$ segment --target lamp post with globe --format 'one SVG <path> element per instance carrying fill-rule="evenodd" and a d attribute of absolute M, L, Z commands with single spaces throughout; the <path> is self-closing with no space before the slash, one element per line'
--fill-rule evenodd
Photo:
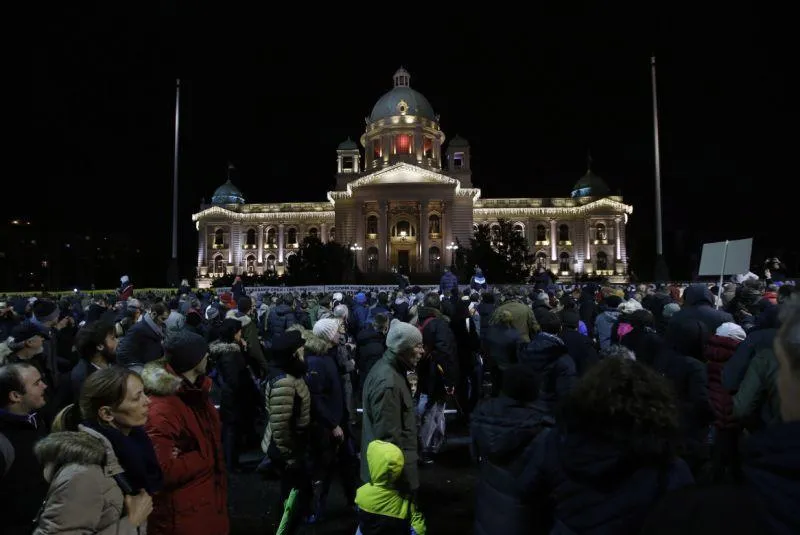
<path fill-rule="evenodd" d="M 357 259 L 358 253 L 364 248 L 361 246 L 357 244 L 359 243 L 356 243 L 352 245 L 351 244 L 350 249 L 353 253 L 354 263 L 354 267 L 357 268 Z"/>
<path fill-rule="evenodd" d="M 459 248 L 459 246 L 453 242 L 452 242 L 445 248 L 448 249 L 451 253 L 451 264 L 449 265 L 455 265 L 455 258 L 456 252 Z"/>

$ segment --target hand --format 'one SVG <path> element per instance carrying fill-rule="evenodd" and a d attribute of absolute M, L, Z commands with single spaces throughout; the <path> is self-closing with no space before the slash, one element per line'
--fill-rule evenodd
<path fill-rule="evenodd" d="M 152 497 L 143 490 L 141 490 L 138 495 L 132 496 L 131 495 L 125 496 L 124 501 L 127 512 L 128 519 L 132 526 L 137 527 L 141 526 L 147 519 L 149 515 L 153 510 Z"/>
<path fill-rule="evenodd" d="M 446 386 L 445 389 L 447 395 L 454 395 L 455 389 L 453 386 Z"/>
<path fill-rule="evenodd" d="M 246 340 L 242 339 L 240 341 L 241 346 L 244 351 L 248 351 L 248 344 Z"/>
<path fill-rule="evenodd" d="M 344 436 L 343 430 L 342 430 L 340 426 L 336 426 L 332 431 L 332 434 L 334 438 L 338 440 L 342 440 Z"/>
<path fill-rule="evenodd" d="M 55 325 L 55 330 L 60 330 L 64 328 L 70 324 L 70 320 L 72 320 L 71 316 L 67 316 L 63 318 Z"/>

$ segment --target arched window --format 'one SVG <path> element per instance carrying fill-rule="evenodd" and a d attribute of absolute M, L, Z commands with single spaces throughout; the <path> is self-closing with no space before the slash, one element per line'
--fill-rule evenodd
<path fill-rule="evenodd" d="M 524 237 L 524 228 L 522 224 L 521 223 L 518 223 L 514 224 L 513 229 L 514 233 Z"/>
<path fill-rule="evenodd" d="M 256 260 L 255 256 L 251 255 L 248 255 L 246 259 L 246 269 L 248 274 L 254 274 L 255 272 L 255 266 Z"/>
<path fill-rule="evenodd" d="M 378 231 L 378 219 L 376 215 L 371 215 L 367 217 L 366 232 L 369 236 L 369 234 L 373 235 L 377 235 Z"/>
<path fill-rule="evenodd" d="M 548 257 L 546 253 L 543 251 L 541 251 L 536 254 L 536 264 L 537 268 L 539 267 L 543 267 L 547 268 L 548 261 Z"/>
<path fill-rule="evenodd" d="M 564 224 L 563 224 L 559 226 L 559 242 L 565 242 L 570 241 L 570 230 L 568 225 Z"/>
<path fill-rule="evenodd" d="M 318 229 L 315 227 L 311 227 L 308 231 L 308 236 L 314 238 L 318 238 Z"/>
<path fill-rule="evenodd" d="M 547 240 L 547 229 L 545 225 L 541 224 L 537 226 L 536 237 L 536 241 L 539 242 L 546 242 Z"/>
<path fill-rule="evenodd" d="M 287 243 L 291 245 L 296 244 L 297 242 L 297 232 L 296 228 L 293 227 L 288 229 L 288 234 Z"/>
<path fill-rule="evenodd" d="M 331 227 L 331 228 L 329 232 L 329 239 L 331 242 L 335 242 L 336 240 L 336 231 L 335 227 Z"/>
<path fill-rule="evenodd" d="M 607 240 L 607 232 L 605 224 L 599 222 L 596 226 L 596 239 L 599 240 Z"/>
<path fill-rule="evenodd" d="M 596 269 L 603 271 L 608 269 L 608 258 L 607 254 L 603 251 L 599 251 L 596 255 Z"/>
<path fill-rule="evenodd" d="M 269 228 L 267 231 L 267 242 L 268 246 L 274 246 L 277 244 L 276 237 L 276 232 L 275 228 Z"/>
<path fill-rule="evenodd" d="M 367 272 L 372 273 L 376 273 L 378 269 L 378 249 L 375 247 L 370 247 L 367 251 Z"/>
<path fill-rule="evenodd" d="M 276 257 L 271 254 L 266 257 L 266 266 L 268 271 L 275 271 Z"/>
<path fill-rule="evenodd" d="M 225 262 L 222 255 L 217 255 L 214 259 L 214 274 L 221 275 L 225 273 Z"/>
<path fill-rule="evenodd" d="M 224 233 L 223 229 L 216 229 L 215 232 L 214 245 L 217 246 L 223 246 L 224 244 Z"/>
<path fill-rule="evenodd" d="M 559 259 L 559 270 L 562 272 L 570 272 L 570 255 L 566 252 L 561 252 Z"/>
<path fill-rule="evenodd" d="M 246 244 L 249 246 L 255 246 L 256 244 L 257 239 L 256 230 L 251 228 L 247 230 L 246 239 Z"/>
<path fill-rule="evenodd" d="M 441 271 L 441 254 L 439 248 L 434 246 L 429 248 L 429 271 L 436 273 Z"/>
<path fill-rule="evenodd" d="M 392 236 L 397 237 L 411 237 L 415 236 L 415 229 L 408 221 L 402 220 L 398 221 L 392 231 Z"/>
<path fill-rule="evenodd" d="M 429 232 L 432 234 L 440 234 L 440 220 L 439 216 L 434 214 L 429 216 Z"/>

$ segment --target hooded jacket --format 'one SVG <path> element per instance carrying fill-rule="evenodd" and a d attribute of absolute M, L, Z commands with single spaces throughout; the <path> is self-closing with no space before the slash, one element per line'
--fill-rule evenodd
<path fill-rule="evenodd" d="M 271 341 L 275 337 L 284 333 L 291 326 L 300 322 L 292 307 L 285 303 L 281 303 L 271 309 L 267 321 L 267 339 Z"/>
<path fill-rule="evenodd" d="M 236 343 L 228 343 L 218 340 L 209 344 L 209 352 L 216 365 L 218 374 L 221 379 L 220 417 L 223 422 L 235 424 L 240 423 L 248 425 L 254 420 L 256 409 L 256 404 L 260 402 L 256 385 L 253 381 L 240 345 Z"/>
<path fill-rule="evenodd" d="M 165 333 L 154 321 L 150 314 L 145 314 L 142 320 L 136 323 L 119 342 L 116 352 L 117 362 L 121 365 L 128 367 L 142 366 L 163 356 L 163 344 Z"/>
<path fill-rule="evenodd" d="M 703 322 L 707 327 L 708 331 L 713 333 L 722 323 L 735 321 L 733 316 L 726 312 L 714 308 L 715 300 L 714 296 L 705 284 L 693 284 L 686 288 L 683 295 L 684 300 L 684 304 L 683 308 L 672 316 L 670 323 L 689 320 L 697 320 Z"/>
<path fill-rule="evenodd" d="M 80 425 L 78 432 L 62 432 L 54 433 L 43 439 L 37 448 L 41 453 L 43 466 L 53 465 L 52 479 L 34 535 L 42 535 L 66 533 L 89 533 L 97 535 L 141 535 L 146 531 L 144 526 L 137 528 L 130 524 L 124 510 L 124 495 L 114 477 L 123 473 L 110 442 L 98 432 Z"/>
<path fill-rule="evenodd" d="M 265 395 L 268 420 L 261 445 L 262 451 L 273 458 L 278 457 L 285 461 L 299 457 L 303 451 L 305 435 L 310 422 L 311 396 L 304 379 L 306 368 L 302 362 L 293 357 L 284 357 L 284 359 L 273 361 L 269 370 Z"/>
<path fill-rule="evenodd" d="M 517 300 L 512 299 L 505 302 L 495 308 L 490 319 L 489 324 L 496 324 L 499 320 L 500 312 L 507 309 L 512 315 L 512 325 L 516 328 L 520 335 L 523 342 L 528 343 L 531 335 L 534 335 L 539 332 L 540 328 L 538 321 L 537 321 L 531 308 L 525 304 Z"/>
<path fill-rule="evenodd" d="M 395 483 L 402 473 L 405 462 L 402 450 L 392 443 L 376 440 L 368 444 L 366 455 L 369 472 L 369 482 L 359 488 L 356 493 L 355 502 L 359 509 L 359 522 L 362 535 L 407 535 L 412 527 L 418 535 L 426 535 L 426 528 L 424 518 L 409 498 L 401 494 L 395 487 Z"/>
<path fill-rule="evenodd" d="M 143 368 L 142 379 L 151 402 L 146 430 L 153 444 L 164 478 L 164 489 L 153 497 L 154 509 L 147 523 L 151 534 L 192 535 L 198 533 L 213 535 L 227 534 L 229 529 L 227 505 L 227 479 L 221 444 L 219 417 L 209 398 L 211 379 L 205 376 L 199 378 L 197 384 L 191 384 L 184 378 L 175 374 L 164 358 L 150 363 Z"/>
<path fill-rule="evenodd" d="M 733 404 L 731 395 L 722 385 L 723 370 L 729 360 L 740 343 L 740 341 L 727 337 L 712 335 L 704 349 L 704 356 L 707 361 L 706 365 L 708 377 L 709 396 L 715 417 L 714 425 L 718 428 L 739 428 L 732 416 Z"/>
<path fill-rule="evenodd" d="M 537 404 L 548 414 L 553 414 L 558 403 L 565 399 L 571 390 L 576 380 L 577 375 L 575 363 L 567 351 L 566 345 L 558 336 L 546 333 L 540 333 L 519 352 L 519 363 L 530 365 L 539 376 L 541 382 Z"/>
<path fill-rule="evenodd" d="M 242 325 L 242 338 L 247 342 L 247 356 L 251 359 L 251 363 L 255 369 L 253 370 L 260 378 L 266 374 L 268 367 L 258 335 L 258 329 L 256 324 L 248 314 L 243 314 L 237 310 L 232 310 L 227 312 L 226 317 L 238 320 Z"/>

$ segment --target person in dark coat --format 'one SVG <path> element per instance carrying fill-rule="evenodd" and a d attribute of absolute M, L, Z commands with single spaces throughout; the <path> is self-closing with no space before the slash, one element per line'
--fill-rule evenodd
<path fill-rule="evenodd" d="M 488 332 L 490 321 L 495 310 L 495 296 L 492 292 L 486 291 L 481 294 L 481 302 L 477 305 L 477 309 L 479 316 L 479 323 L 481 328 L 480 335 L 483 341 L 486 332 Z"/>
<path fill-rule="evenodd" d="M 451 266 L 447 269 L 446 269 L 440 280 L 439 291 L 441 295 L 449 296 L 452 289 L 454 288 L 458 289 L 458 279 L 455 273 L 456 269 L 455 266 Z"/>
<path fill-rule="evenodd" d="M 679 322 L 689 319 L 700 321 L 704 323 L 708 332 L 714 332 L 722 323 L 735 321 L 729 313 L 714 308 L 715 299 L 708 287 L 704 284 L 693 284 L 686 288 L 683 295 L 684 303 L 683 308 L 677 313 L 672 316 L 670 322 Z"/>
<path fill-rule="evenodd" d="M 529 366 L 515 365 L 510 367 L 499 397 L 486 400 L 480 403 L 473 414 L 470 425 L 474 454 L 479 458 L 480 474 L 476 489 L 476 501 L 474 534 L 479 535 L 501 533 L 508 535 L 539 533 L 547 526 L 547 509 L 531 501 L 522 491 L 517 477 L 525 464 L 541 462 L 530 458 L 537 453 L 534 442 L 544 436 L 554 424 L 554 420 L 535 407 L 533 403 L 538 395 L 537 377 Z"/>
<path fill-rule="evenodd" d="M 169 316 L 169 311 L 163 303 L 155 303 L 149 312 L 145 314 L 142 320 L 132 327 L 120 341 L 117 347 L 117 360 L 120 365 L 135 369 L 140 369 L 146 364 L 162 357 L 165 334 L 166 321 Z"/>
<path fill-rule="evenodd" d="M 738 390 L 744 378 L 750 363 L 758 352 L 764 349 L 771 349 L 776 335 L 781 325 L 779 312 L 781 307 L 768 307 L 762 314 L 757 317 L 755 326 L 748 332 L 744 341 L 739 344 L 733 354 L 727 362 L 723 372 L 722 383 L 724 388 L 731 392 Z"/>
<path fill-rule="evenodd" d="M 242 336 L 242 322 L 229 317 L 223 323 L 219 331 L 219 339 L 209 344 L 209 353 L 216 366 L 217 379 L 221 392 L 219 416 L 222 423 L 222 439 L 226 464 L 230 471 L 237 471 L 239 467 L 239 458 L 241 442 L 248 426 L 252 426 L 255 417 L 257 404 L 261 402 L 246 361 Z"/>
<path fill-rule="evenodd" d="M 542 316 L 543 322 L 539 322 L 542 330 L 530 342 L 519 351 L 519 362 L 530 366 L 540 377 L 540 393 L 537 403 L 545 413 L 553 415 L 557 405 L 565 399 L 574 386 L 576 379 L 576 369 L 575 362 L 569 354 L 565 343 L 559 336 L 562 329 L 561 319 L 552 311 Z"/>
<path fill-rule="evenodd" d="M 563 325 L 562 336 L 566 346 L 567 352 L 572 358 L 575 363 L 577 377 L 581 377 L 593 366 L 599 362 L 599 357 L 591 339 L 587 336 L 580 333 L 578 329 L 580 320 L 578 312 L 573 309 L 567 309 L 562 312 L 561 316 Z"/>
<path fill-rule="evenodd" d="M 34 454 L 34 445 L 48 433 L 43 421 L 36 414 L 45 405 L 44 391 L 47 387 L 38 369 L 30 363 L 22 362 L 0 366 L 0 517 L 2 521 L 2 533 L 10 535 L 29 535 L 34 527 L 34 519 L 47 493 L 48 485 L 44 478 L 42 468 Z"/>
<path fill-rule="evenodd" d="M 661 497 L 671 491 L 693 484 L 693 479 L 687 464 L 675 455 L 673 441 L 678 429 L 678 417 L 669 383 L 647 366 L 631 359 L 603 359 L 582 378 L 566 401 L 557 430 L 550 433 L 542 440 L 544 451 L 530 456 L 530 461 L 521 471 L 519 476 L 533 503 L 553 498 L 553 528 L 547 533 L 558 534 L 577 533 L 638 534 L 648 513 Z"/>
<path fill-rule="evenodd" d="M 245 296 L 245 291 L 243 283 L 240 276 L 237 275 L 234 280 L 231 289 L 232 296 L 234 301 L 238 303 L 239 299 Z"/>
<path fill-rule="evenodd" d="M 386 334 L 388 331 L 389 324 L 387 316 L 383 314 L 376 315 L 372 324 L 367 326 L 359 332 L 356 339 L 357 349 L 357 364 L 361 385 L 368 375 L 373 365 L 381 358 L 385 351 Z"/>
<path fill-rule="evenodd" d="M 501 393 L 505 372 L 518 363 L 518 353 L 523 342 L 520 334 L 513 325 L 513 317 L 510 311 L 504 310 L 498 314 L 496 323 L 485 327 L 484 340 L 483 345 L 492 384 L 492 396 L 496 397 Z"/>
<path fill-rule="evenodd" d="M 288 328 L 299 322 L 297 317 L 293 308 L 294 300 L 292 294 L 283 295 L 282 302 L 271 309 L 267 321 L 267 327 L 266 340 L 270 341 L 281 334 L 285 333 Z"/>
<path fill-rule="evenodd" d="M 81 387 L 87 378 L 97 370 L 106 368 L 116 362 L 116 350 L 118 343 L 115 326 L 111 323 L 95 322 L 83 326 L 76 337 L 75 344 L 77 350 L 81 357 L 79 362 L 70 373 L 73 402 L 77 403 L 80 398 Z"/>

